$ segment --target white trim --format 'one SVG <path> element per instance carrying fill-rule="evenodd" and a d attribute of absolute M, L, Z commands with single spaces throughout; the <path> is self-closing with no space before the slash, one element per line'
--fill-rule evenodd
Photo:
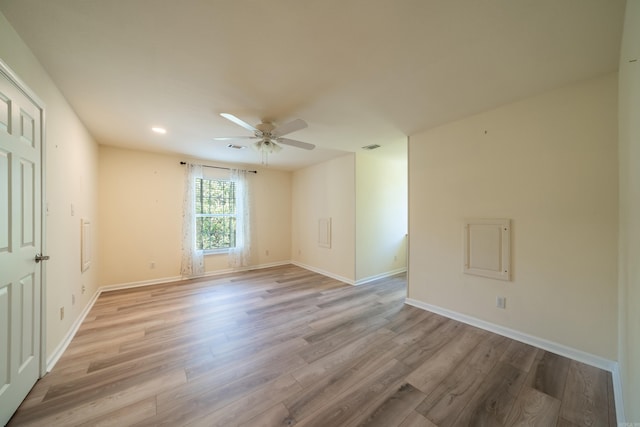
<path fill-rule="evenodd" d="M 204 274 L 192 277 L 175 276 L 134 282 L 128 282 L 117 284 L 101 286 L 100 290 L 102 292 L 107 292 L 116 290 L 127 289 L 146 286 L 175 282 L 185 280 L 203 278 L 228 274 L 236 272 L 267 268 L 291 264 L 291 261 L 283 261 L 279 262 L 275 262 L 238 268 L 231 268 L 206 272 Z"/>
<path fill-rule="evenodd" d="M 99 292 L 106 292 L 124 289 L 128 289 L 133 288 L 153 285 L 174 282 L 184 280 L 185 278 L 178 276 L 172 276 L 174 277 L 169 277 L 153 279 L 133 282 L 120 283 L 120 284 L 107 285 L 100 287 Z"/>
<path fill-rule="evenodd" d="M 377 280 L 393 276 L 397 274 L 404 273 L 408 270 L 405 266 L 404 267 L 371 276 L 356 280 L 354 285 L 360 285 L 368 283 Z"/>
<path fill-rule="evenodd" d="M 518 331 L 446 309 L 426 303 L 410 298 L 406 298 L 405 302 L 410 305 L 477 327 L 534 346 L 569 358 L 613 373 L 617 366 L 617 362 L 557 343 Z"/>
<path fill-rule="evenodd" d="M 623 389 L 620 373 L 619 365 L 620 364 L 616 363 L 614 368 L 611 372 L 612 376 L 614 397 L 616 412 L 616 416 L 618 425 L 621 425 L 627 422 L 626 419 L 624 410 Z"/>
<path fill-rule="evenodd" d="M 355 285 L 355 281 L 353 279 L 349 279 L 339 275 L 311 266 L 301 263 L 297 261 L 290 261 L 289 263 L 297 266 L 317 273 L 340 281 L 350 285 Z"/>
<path fill-rule="evenodd" d="M 53 352 L 50 357 L 48 357 L 46 362 L 47 372 L 50 372 L 58 361 L 74 337 L 86 317 L 95 303 L 102 291 L 100 288 L 93 296 L 71 327 L 63 339 Z"/>

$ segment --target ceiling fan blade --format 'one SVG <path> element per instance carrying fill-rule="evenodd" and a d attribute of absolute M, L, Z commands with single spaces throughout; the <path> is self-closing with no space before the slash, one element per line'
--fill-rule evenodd
<path fill-rule="evenodd" d="M 242 120 L 231 114 L 225 113 L 220 113 L 221 116 L 252 132 L 258 132 L 258 129 Z"/>
<path fill-rule="evenodd" d="M 316 146 L 313 144 L 287 138 L 278 138 L 275 140 L 279 143 L 303 149 L 309 150 L 313 150 Z"/>
<path fill-rule="evenodd" d="M 237 136 L 233 137 L 216 137 L 212 138 L 213 140 L 222 141 L 230 140 L 249 139 L 259 139 L 258 137 L 254 136 Z"/>
<path fill-rule="evenodd" d="M 276 128 L 271 133 L 277 137 L 279 137 L 303 129 L 309 126 L 307 124 L 303 119 L 296 119 L 292 121 L 284 124 Z"/>

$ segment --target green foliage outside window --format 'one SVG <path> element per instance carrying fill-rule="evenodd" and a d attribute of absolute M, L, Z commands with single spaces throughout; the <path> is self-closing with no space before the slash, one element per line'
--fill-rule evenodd
<path fill-rule="evenodd" d="M 196 179 L 196 247 L 200 250 L 210 250 L 225 249 L 235 247 L 236 221 L 235 184 L 231 181 L 221 180 Z"/>

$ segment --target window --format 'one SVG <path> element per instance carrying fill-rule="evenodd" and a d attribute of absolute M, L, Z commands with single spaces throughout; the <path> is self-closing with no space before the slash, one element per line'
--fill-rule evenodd
<path fill-rule="evenodd" d="M 229 180 L 215 179 L 205 179 L 197 178 L 195 192 L 196 203 L 195 207 L 196 227 L 196 249 L 207 251 L 222 251 L 236 246 L 236 211 L 235 183 Z"/>

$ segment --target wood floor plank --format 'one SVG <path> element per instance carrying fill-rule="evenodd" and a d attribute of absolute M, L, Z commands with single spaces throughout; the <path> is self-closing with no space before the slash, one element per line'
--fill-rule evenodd
<path fill-rule="evenodd" d="M 99 418 L 94 417 L 89 421 L 80 425 L 80 427 L 118 427 L 135 423 L 156 415 L 156 398 L 154 396 L 121 408 L 117 410 L 106 414 Z"/>
<path fill-rule="evenodd" d="M 147 381 L 141 381 L 131 387 L 114 393 L 104 394 L 95 399 L 78 404 L 69 402 L 51 401 L 35 408 L 31 408 L 23 414 L 19 414 L 20 408 L 17 415 L 22 415 L 9 423 L 14 425 L 37 426 L 74 426 L 99 420 L 108 414 L 122 408 L 129 406 L 133 403 L 155 396 L 159 391 L 171 389 L 187 381 L 183 369 L 171 372 L 159 374 Z"/>
<path fill-rule="evenodd" d="M 247 421 L 239 424 L 238 427 L 285 427 L 293 425 L 293 421 L 289 414 L 289 411 L 283 403 L 279 403 Z"/>
<path fill-rule="evenodd" d="M 461 362 L 460 367 L 442 381 L 423 401 L 415 410 L 439 426 L 447 426 L 454 425 L 459 415 L 485 381 L 489 372 L 492 370 L 506 350 L 510 340 L 493 334 L 487 341 L 483 342 Z"/>
<path fill-rule="evenodd" d="M 466 325 L 439 316 L 432 321 L 438 326 L 432 329 L 431 318 L 427 322 L 426 329 L 417 328 L 417 336 L 413 334 L 409 335 L 410 342 L 403 354 L 399 355 L 399 360 L 411 367 L 417 368 L 430 358 L 442 350 L 442 349 L 453 341 L 457 341 L 467 329 Z M 407 341 L 396 338 L 395 341 L 399 343 L 403 343 Z"/>
<path fill-rule="evenodd" d="M 506 419 L 512 409 L 513 405 L 523 386 L 526 378 L 526 373 L 507 363 L 498 362 L 490 372 L 481 386 L 460 413 L 452 425 L 494 425 L 498 426 L 505 425 Z"/>
<path fill-rule="evenodd" d="M 514 404 L 511 412 L 506 422 L 506 425 L 513 426 L 553 427 L 557 424 L 561 401 L 530 387 L 524 387 L 518 398 Z"/>
<path fill-rule="evenodd" d="M 539 391 L 555 398 L 561 401 L 563 395 L 567 376 L 569 368 L 570 359 L 545 351 L 540 351 L 538 356 L 534 362 L 529 374 L 527 384 Z"/>
<path fill-rule="evenodd" d="M 417 412 L 413 410 L 397 427 L 438 427 L 438 426 L 424 417 L 424 416 Z"/>
<path fill-rule="evenodd" d="M 392 359 L 380 368 L 377 372 L 355 386 L 346 390 L 335 399 L 330 401 L 317 411 L 301 419 L 296 418 L 300 427 L 351 426 L 357 426 L 362 422 L 403 383 L 403 379 L 411 369 L 397 360 Z"/>
<path fill-rule="evenodd" d="M 609 424 L 608 406 L 609 408 L 607 388 L 607 376 L 611 374 L 604 371 L 584 364 L 576 361 L 571 361 L 565 387 L 565 391 L 563 396 L 560 417 L 566 420 L 579 425 L 597 426 L 605 426 Z"/>
<path fill-rule="evenodd" d="M 230 426 L 334 426 L 381 425 L 393 427 L 532 424 L 543 425 L 559 414 L 557 426 L 616 425 L 611 376 L 606 372 L 402 303 L 407 283 L 404 274 L 386 278 L 355 287 L 290 264 L 269 268 L 101 293 L 55 368 L 38 381 L 12 419 L 8 426 L 93 426 L 98 425 L 143 426 L 219 425 Z"/>
<path fill-rule="evenodd" d="M 516 341 L 511 341 L 508 347 L 502 357 L 500 361 L 507 363 L 524 372 L 529 372 L 538 352 L 538 349 L 530 345 Z"/>
<path fill-rule="evenodd" d="M 403 420 L 409 416 L 420 402 L 427 396 L 423 393 L 409 384 L 404 383 L 394 394 L 390 396 L 371 413 L 360 425 L 370 427 L 388 427 L 398 423 L 398 420 Z"/>
<path fill-rule="evenodd" d="M 323 406 L 339 398 L 345 390 L 349 390 L 368 380 L 377 374 L 392 362 L 399 349 L 387 340 L 387 345 L 378 347 L 362 354 L 357 359 L 350 359 L 350 363 L 342 365 L 339 369 L 334 368 L 326 371 L 325 375 L 319 378 L 312 384 L 306 386 L 302 392 L 284 401 L 292 417 L 299 420 L 318 410 Z"/>
<path fill-rule="evenodd" d="M 475 331 L 465 330 L 458 339 L 450 341 L 446 344 L 433 356 L 424 361 L 423 364 L 411 372 L 407 378 L 407 382 L 428 395 L 448 376 L 452 374 L 462 360 L 466 358 L 473 349 L 479 344 L 481 336 Z"/>
<path fill-rule="evenodd" d="M 276 361 L 269 366 L 256 367 L 253 372 L 240 376 L 234 372 L 226 372 L 232 380 L 222 377 L 216 377 L 196 382 L 189 382 L 173 389 L 157 395 L 158 407 L 158 414 L 155 419 L 148 420 L 148 425 L 182 425 L 196 419 L 203 417 L 240 399 L 245 395 L 250 394 L 276 379 L 285 373 L 289 367 L 298 367 L 304 361 L 295 354 L 287 358 L 282 358 Z"/>
<path fill-rule="evenodd" d="M 305 365 L 298 369 L 292 372 L 292 374 L 300 384 L 306 387 L 312 386 L 319 383 L 324 380 L 333 373 L 344 371 L 353 366 L 362 366 L 364 358 L 372 357 L 376 357 L 376 353 L 389 351 L 394 348 L 401 349 L 401 347 L 389 341 L 394 334 L 386 329 L 379 329 L 352 342 L 328 354 L 323 357 Z"/>
<path fill-rule="evenodd" d="M 285 374 L 251 393 L 247 394 L 218 410 L 200 416 L 189 421 L 186 425 L 196 427 L 225 427 L 246 422 L 273 407 L 273 405 L 288 398 L 293 394 L 301 392 L 302 388 L 290 374 Z M 277 425 L 287 423 L 288 415 L 277 421 Z"/>

